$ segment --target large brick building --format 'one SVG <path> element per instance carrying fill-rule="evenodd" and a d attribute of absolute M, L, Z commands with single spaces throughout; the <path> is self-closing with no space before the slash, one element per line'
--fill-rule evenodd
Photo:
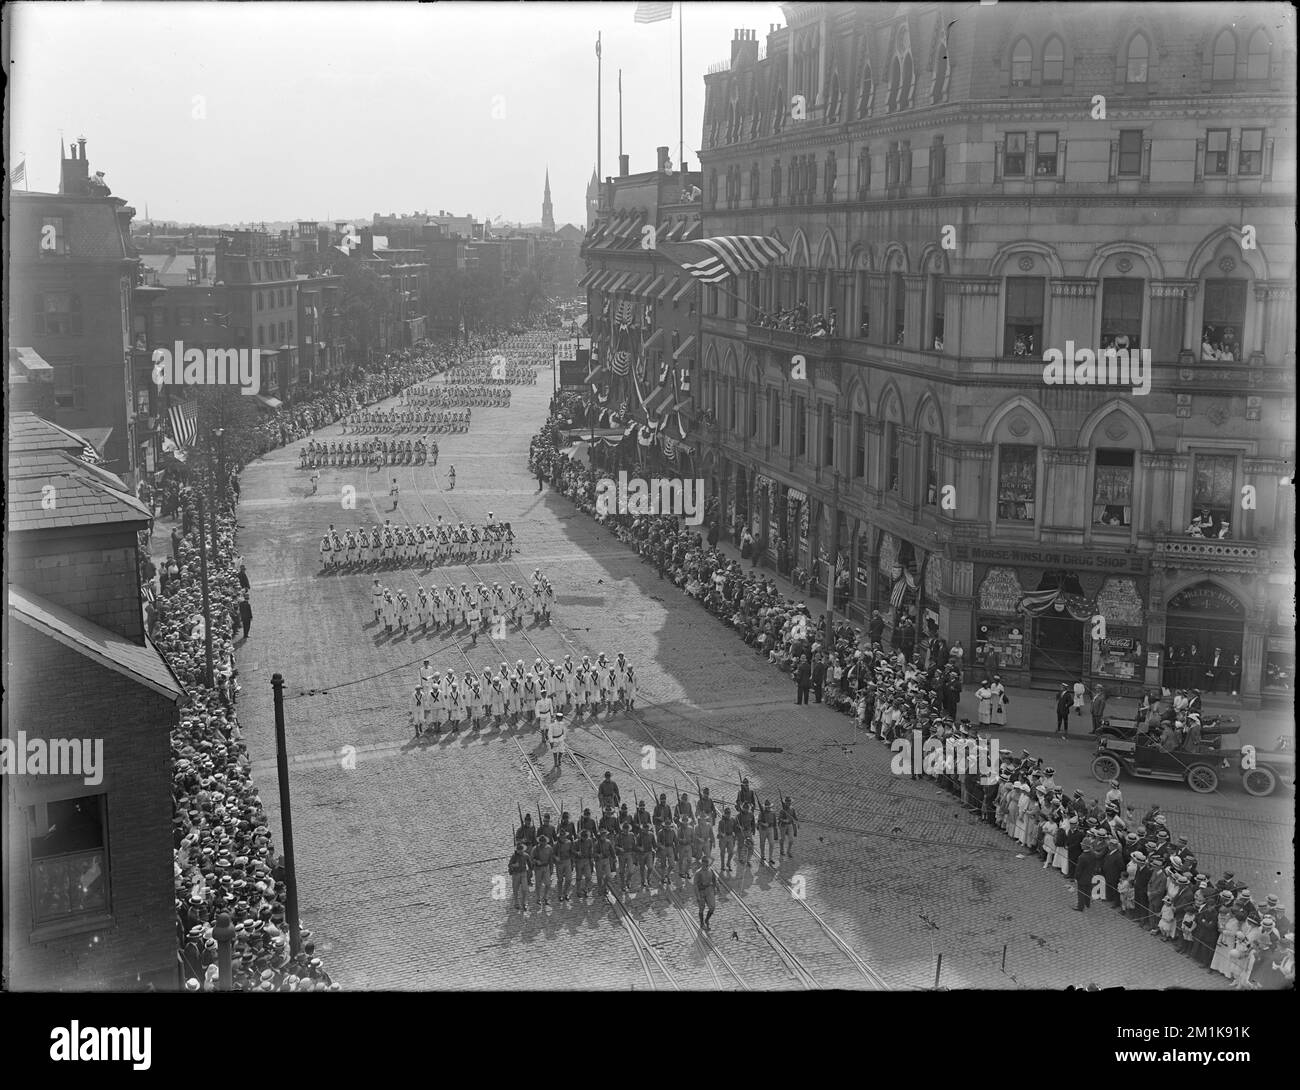
<path fill-rule="evenodd" d="M 1090 5 L 792 4 L 759 60 L 756 36 L 738 34 L 730 64 L 707 75 L 703 150 L 705 235 L 776 235 L 790 248 L 781 266 L 704 294 L 703 400 L 719 423 L 697 434 L 704 465 L 725 510 L 825 578 L 829 556 L 848 568 L 851 613 L 911 611 L 936 623 L 979 661 L 995 650 L 1003 677 L 1031 683 L 1086 674 L 1127 688 L 1204 677 L 1215 647 L 1221 654 L 1215 683 L 1253 702 L 1274 685 L 1289 693 L 1294 667 L 1293 495 L 1295 376 L 1295 69 L 1293 12 L 1280 5 L 1128 5 L 1116 20 Z M 1044 351 L 1074 347 L 1150 349 L 1150 390 L 1044 383 Z M 835 311 L 834 336 L 808 337 L 816 315 Z M 1088 621 L 1098 612 L 1108 618 L 1108 641 L 1092 643 Z M 783 330 L 769 315 L 800 308 Z"/>
<path fill-rule="evenodd" d="M 5 982 L 15 990 L 172 988 L 177 985 L 169 733 L 175 724 L 182 687 L 145 633 L 138 570 L 138 532 L 148 524 L 150 514 L 117 477 L 81 460 L 85 439 L 25 412 L 10 416 L 10 459 L 7 491 L 9 532 L 4 735 L 10 743 L 61 740 L 97 740 L 103 743 L 96 775 L 40 774 L 29 764 L 3 779 Z"/>
<path fill-rule="evenodd" d="M 53 367 L 56 422 L 79 431 L 105 458 L 110 469 L 132 482 L 142 458 L 137 435 L 136 379 L 132 360 L 132 291 L 137 279 L 137 257 L 131 245 L 131 223 L 135 210 L 110 192 L 100 171 L 91 176 L 84 137 L 62 156 L 58 194 L 10 190 L 6 279 L 9 286 L 8 345 L 30 347 Z"/>

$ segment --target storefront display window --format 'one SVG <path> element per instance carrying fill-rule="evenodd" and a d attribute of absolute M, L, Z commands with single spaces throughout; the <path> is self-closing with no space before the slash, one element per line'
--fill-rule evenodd
<path fill-rule="evenodd" d="M 1117 628 L 1112 625 L 1106 638 L 1092 641 L 1091 675 L 1095 677 L 1129 681 L 1141 681 L 1144 675 L 1145 665 L 1145 646 L 1142 639 L 1142 630 Z"/>
<path fill-rule="evenodd" d="M 1266 651 L 1263 682 L 1264 689 L 1280 691 L 1291 691 L 1294 687 L 1295 661 L 1295 653 L 1293 644 L 1287 649 L 1271 647 Z"/>
<path fill-rule="evenodd" d="M 1023 620 L 1019 618 L 1006 618 L 981 616 L 977 622 L 974 662 L 983 664 L 991 651 L 997 656 L 998 667 L 1002 669 L 1015 670 L 1023 669 L 1025 664 L 1025 642 Z"/>

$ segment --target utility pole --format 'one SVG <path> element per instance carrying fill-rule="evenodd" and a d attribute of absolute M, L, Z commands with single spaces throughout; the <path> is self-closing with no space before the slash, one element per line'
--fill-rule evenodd
<path fill-rule="evenodd" d="M 273 690 L 278 782 L 279 789 L 288 919 L 290 930 L 290 954 L 296 956 L 301 950 L 300 929 L 289 788 L 283 693 L 284 678 L 278 671 L 271 680 Z"/>
<path fill-rule="evenodd" d="M 207 557 L 207 525 L 205 519 L 205 507 L 202 489 L 196 489 L 201 587 L 205 635 L 205 683 L 208 688 L 212 688 L 214 680 L 212 630 L 212 620 L 210 602 Z"/>

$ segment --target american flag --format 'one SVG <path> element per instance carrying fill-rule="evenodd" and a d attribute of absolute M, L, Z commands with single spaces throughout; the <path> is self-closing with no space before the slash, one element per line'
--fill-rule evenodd
<path fill-rule="evenodd" d="M 638 2 L 633 20 L 637 23 L 650 23 L 670 19 L 672 15 L 672 2 Z"/>
<path fill-rule="evenodd" d="M 11 174 L 11 185 L 15 186 L 25 181 L 26 171 L 25 159 L 15 167 Z"/>
<path fill-rule="evenodd" d="M 197 405 L 192 402 L 183 402 L 170 406 L 169 419 L 172 437 L 178 446 L 184 449 L 193 446 L 197 437 Z"/>
<path fill-rule="evenodd" d="M 723 236 L 691 241 L 690 245 L 701 245 L 711 253 L 701 261 L 685 264 L 681 266 L 694 277 L 706 283 L 716 283 L 734 276 L 739 277 L 742 273 L 755 272 L 767 267 L 788 252 L 786 246 L 777 239 L 763 236 Z"/>
<path fill-rule="evenodd" d="M 89 442 L 84 444 L 81 456 L 81 460 L 91 465 L 99 465 L 103 464 L 103 460 L 99 454 Z"/>

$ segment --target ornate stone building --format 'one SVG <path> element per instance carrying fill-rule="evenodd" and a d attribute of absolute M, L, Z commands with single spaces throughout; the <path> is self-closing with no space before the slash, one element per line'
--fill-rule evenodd
<path fill-rule="evenodd" d="M 703 144 L 704 234 L 778 236 L 790 250 L 780 267 L 703 292 L 700 399 L 699 462 L 725 514 L 755 526 L 775 552 L 825 578 L 829 555 L 851 573 L 845 606 L 855 616 L 914 611 L 966 645 L 968 662 L 994 655 L 1003 677 L 1036 684 L 1087 674 L 1128 690 L 1165 681 L 1238 692 L 1251 703 L 1271 688 L 1289 694 L 1294 665 L 1295 59 L 1289 9 L 1266 4 L 1239 7 L 1129 5 L 1118 20 L 1089 5 L 790 4 L 761 61 L 753 34 L 739 32 L 729 66 L 707 75 Z M 1128 349 L 1140 370 L 1049 385 L 1044 353 Z M 1091 639 L 1095 616 L 1106 618 L 1106 639 Z"/>

